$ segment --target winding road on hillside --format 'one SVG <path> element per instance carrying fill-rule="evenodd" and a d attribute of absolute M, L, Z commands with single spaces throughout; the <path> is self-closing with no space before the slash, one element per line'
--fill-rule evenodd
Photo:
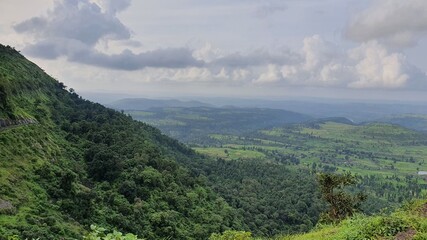
<path fill-rule="evenodd" d="M 33 124 L 37 124 L 38 123 L 36 120 L 32 119 L 22 119 L 14 120 L 4 119 L 0 119 L 0 131 L 4 131 L 4 130 L 21 126 Z"/>

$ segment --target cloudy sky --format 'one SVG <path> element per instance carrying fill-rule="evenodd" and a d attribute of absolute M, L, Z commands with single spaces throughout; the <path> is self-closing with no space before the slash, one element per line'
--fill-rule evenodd
<path fill-rule="evenodd" d="M 79 92 L 101 92 L 139 95 L 145 97 L 215 96 L 267 98 L 314 97 L 368 99 L 427 100 L 427 38 L 427 0 L 218 0 L 214 1 L 198 0 L 0 0 L 0 43 L 14 46 L 53 76 Z"/>

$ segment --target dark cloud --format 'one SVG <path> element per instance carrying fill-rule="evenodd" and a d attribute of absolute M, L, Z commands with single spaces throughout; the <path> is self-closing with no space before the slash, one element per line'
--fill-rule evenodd
<path fill-rule="evenodd" d="M 107 68 L 122 70 L 136 70 L 148 67 L 182 68 L 189 66 L 194 66 L 201 67 L 204 63 L 195 59 L 192 55 L 192 51 L 186 48 L 171 48 L 159 49 L 136 54 L 129 50 L 125 50 L 118 54 L 107 55 L 75 40 L 64 40 L 52 39 L 38 42 L 37 44 L 27 46 L 24 50 L 28 54 L 42 58 L 50 59 L 54 59 L 61 56 L 66 56 L 69 61 Z"/>
<path fill-rule="evenodd" d="M 117 18 L 116 14 L 121 11 L 129 7 L 131 0 L 125 0 L 121 1 L 115 0 L 103 0 L 100 6 L 87 0 L 66 0 L 55 2 L 54 9 L 48 12 L 47 16 L 37 17 L 29 19 L 14 26 L 16 32 L 34 36 L 36 42 L 26 47 L 23 51 L 28 54 L 37 57 L 49 59 L 53 59 L 64 56 L 70 61 L 107 68 L 126 70 L 133 70 L 142 69 L 146 67 L 155 67 L 178 68 L 190 66 L 200 66 L 204 63 L 193 58 L 192 53 L 189 49 L 183 48 L 171 48 L 161 49 L 140 53 L 135 53 L 128 49 L 118 54 L 109 55 L 101 52 L 95 49 L 95 45 L 101 40 L 124 40 L 124 45 L 140 46 L 139 42 L 132 40 L 130 30 Z"/>
<path fill-rule="evenodd" d="M 47 17 L 35 17 L 18 24 L 13 27 L 19 33 L 29 33 L 34 35 L 38 38 L 57 38 L 72 39 L 80 41 L 88 45 L 95 45 L 100 39 L 104 38 L 114 40 L 128 39 L 132 36 L 129 30 L 116 16 L 117 10 L 126 8 L 124 4 L 122 7 L 110 6 L 115 10 L 103 12 L 99 6 L 86 0 L 65 0 L 60 2 L 56 2 L 53 10 L 48 12 Z"/>
<path fill-rule="evenodd" d="M 349 23 L 344 34 L 348 38 L 354 41 L 363 42 L 374 40 L 380 40 L 394 47 L 403 47 L 414 46 L 420 38 L 427 33 L 427 1 L 423 0 L 412 0 L 408 1 L 396 0 L 379 0 L 373 2 L 367 9 L 355 15 Z"/>

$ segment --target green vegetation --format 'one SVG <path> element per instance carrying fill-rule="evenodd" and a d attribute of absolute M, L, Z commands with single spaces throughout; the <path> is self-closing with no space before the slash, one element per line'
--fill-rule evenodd
<path fill-rule="evenodd" d="M 120 232 L 115 230 L 111 233 L 107 233 L 107 230 L 101 227 L 99 227 L 95 225 L 91 225 L 91 232 L 82 238 L 85 240 L 143 240 L 138 238 L 139 237 L 135 235 L 130 233 L 126 234 L 124 234 Z"/>
<path fill-rule="evenodd" d="M 383 214 L 369 217 L 362 215 L 357 215 L 351 218 L 345 220 L 338 224 L 326 225 L 319 225 L 316 229 L 309 233 L 300 235 L 287 236 L 276 238 L 282 240 L 312 240 L 323 239 L 327 240 L 346 239 L 427 239 L 427 221 L 426 214 L 427 202 L 424 200 L 408 204 L 402 208 L 391 214 Z"/>
<path fill-rule="evenodd" d="M 220 157 L 227 160 L 239 158 L 233 154 L 224 155 L 224 150 L 238 152 L 241 157 L 251 155 L 260 160 L 267 162 L 274 162 L 286 165 L 291 169 L 297 170 L 304 169 L 311 172 L 335 172 L 339 173 L 350 172 L 357 175 L 361 183 L 354 187 L 368 193 L 368 200 L 362 205 L 362 209 L 370 213 L 376 212 L 385 207 L 397 206 L 402 201 L 423 195 L 423 190 L 426 185 L 424 178 L 418 176 L 417 172 L 427 169 L 427 139 L 426 135 L 393 125 L 377 123 L 362 125 L 352 125 L 334 122 L 311 122 L 311 123 L 292 125 L 267 129 L 240 135 L 209 135 L 212 139 L 211 145 L 194 147 L 196 151 L 215 157 Z M 253 150 L 264 155 L 252 154 Z M 248 159 L 244 157 L 240 159 Z"/>
<path fill-rule="evenodd" d="M 212 234 L 209 240 L 248 240 L 252 239 L 251 234 L 250 232 L 227 230 L 229 231 L 225 231 L 223 234 Z"/>
<path fill-rule="evenodd" d="M 0 197 L 2 204 L 0 214 L 0 236 L 17 236 L 23 239 L 39 239 L 80 238 L 92 223 L 126 232 L 131 232 L 147 239 L 171 238 L 176 239 L 206 239 L 212 232 L 220 232 L 232 228 L 241 228 L 241 216 L 220 197 L 208 187 L 204 177 L 199 173 L 185 167 L 180 163 L 187 162 L 197 163 L 204 161 L 202 157 L 176 141 L 161 134 L 159 130 L 134 120 L 118 112 L 82 99 L 72 91 L 66 91 L 64 85 L 54 80 L 11 48 L 0 46 L 0 85 L 4 96 L 1 115 L 4 120 L 13 119 L 36 119 L 38 124 L 16 126 L 12 128 L 3 128 L 0 132 Z"/>
<path fill-rule="evenodd" d="M 347 194 L 363 191 L 369 195 L 360 208 L 369 214 L 378 212 L 385 207 L 395 206 L 407 199 L 421 197 L 426 184 L 416 171 L 427 169 L 427 137 L 422 134 L 392 125 L 376 123 L 358 126 L 342 119 L 333 119 L 300 123 L 311 119 L 304 115 L 279 110 L 214 108 L 208 107 L 186 108 L 166 108 L 129 112 L 139 119 L 150 119 L 169 134 L 192 144 L 194 150 L 164 135 L 157 129 L 114 110 L 84 100 L 73 91 L 49 76 L 10 47 L 0 46 L 0 214 L 0 240 L 10 236 L 14 239 L 81 239 L 83 235 L 88 239 L 137 239 L 136 235 L 146 239 L 245 239 L 281 236 L 285 239 L 347 239 L 387 237 L 406 232 L 421 238 L 426 235 L 422 204 L 392 214 L 368 217 L 357 215 L 338 224 L 318 226 L 311 232 L 304 235 L 291 235 L 311 231 L 327 207 L 342 208 L 342 201 L 335 205 L 321 199 L 322 190 L 333 197 L 340 196 L 350 208 L 334 217 L 341 218 L 352 215 L 361 198 L 354 198 Z M 320 172 L 335 173 L 351 172 L 357 176 L 351 180 L 336 179 L 327 191 L 318 185 L 315 175 Z M 357 181 L 357 185 L 336 192 L 340 186 Z M 93 224 L 104 227 L 88 227 Z M 115 229 L 110 233 L 104 229 Z M 134 233 L 125 235 L 120 232 Z"/>
<path fill-rule="evenodd" d="M 275 163 L 267 163 L 263 161 L 251 160 L 244 160 L 226 161 L 221 159 L 205 167 L 210 174 L 207 174 L 211 186 L 216 192 L 222 196 L 229 205 L 238 210 L 243 218 L 244 225 L 240 228 L 233 228 L 239 230 L 251 231 L 255 236 L 274 236 L 278 234 L 304 232 L 309 230 L 317 223 L 320 213 L 325 210 L 325 204 L 321 201 L 315 176 L 308 171 L 302 169 L 298 171 L 290 170 L 286 165 Z"/>
<path fill-rule="evenodd" d="M 360 210 L 360 206 L 363 201 L 366 200 L 366 195 L 362 193 L 359 193 L 353 196 L 344 190 L 343 188 L 349 185 L 356 184 L 356 178 L 349 173 L 342 175 L 326 173 L 319 173 L 318 176 L 318 180 L 323 199 L 328 203 L 329 207 L 328 211 L 323 214 L 322 218 L 322 222 L 336 222 L 353 215 L 355 212 Z"/>
<path fill-rule="evenodd" d="M 360 239 L 427 239 L 427 201 L 423 200 L 407 204 L 401 208 L 390 214 L 382 214 L 374 216 L 366 216 L 362 214 L 358 214 L 339 223 L 333 224 L 319 225 L 309 233 L 301 234 L 277 236 L 271 239 L 280 240 L 316 240 L 320 239 L 325 240 Z M 262 238 L 251 237 L 251 232 L 243 232 L 227 231 L 222 234 L 213 234 L 210 239 L 229 240 L 242 239 L 246 240 L 259 239 L 266 239 Z"/>

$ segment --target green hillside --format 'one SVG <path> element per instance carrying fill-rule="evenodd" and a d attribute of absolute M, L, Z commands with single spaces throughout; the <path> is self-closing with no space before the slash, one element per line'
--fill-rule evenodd
<path fill-rule="evenodd" d="M 12 48 L 0 45 L 0 118 L 4 124 L 0 130 L 0 240 L 15 234 L 21 238 L 60 239 L 80 238 L 91 223 L 106 227 L 113 227 L 126 232 L 131 232 L 150 239 L 168 238 L 179 239 L 204 239 L 213 232 L 220 232 L 231 227 L 240 228 L 241 221 L 235 210 L 209 188 L 203 178 L 177 162 L 202 162 L 202 158 L 176 141 L 161 134 L 159 130 L 134 120 L 120 113 L 82 99 L 71 90 L 67 91 L 63 84 L 50 77 L 34 64 L 30 62 Z"/>

